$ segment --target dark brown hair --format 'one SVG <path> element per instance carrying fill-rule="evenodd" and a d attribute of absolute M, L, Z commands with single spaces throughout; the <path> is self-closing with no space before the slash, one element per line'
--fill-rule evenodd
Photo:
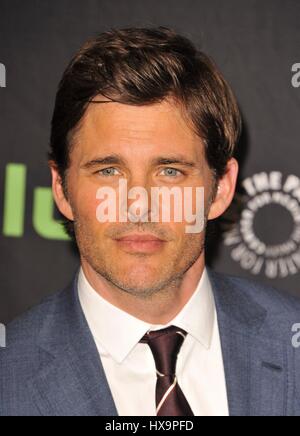
<path fill-rule="evenodd" d="M 204 142 L 207 161 L 215 176 L 216 183 L 225 174 L 227 162 L 233 155 L 241 128 L 241 119 L 236 100 L 230 88 L 211 59 L 197 48 L 189 39 L 166 27 L 156 28 L 136 28 L 112 29 L 85 43 L 71 61 L 64 73 L 58 89 L 52 122 L 49 159 L 58 169 L 67 196 L 66 174 L 69 164 L 69 159 L 73 137 L 88 106 L 96 96 L 103 96 L 112 101 L 132 105 L 146 105 L 160 102 L 171 96 L 182 107 L 193 130 Z M 69 235 L 74 236 L 73 222 L 67 220 L 64 225 Z"/>

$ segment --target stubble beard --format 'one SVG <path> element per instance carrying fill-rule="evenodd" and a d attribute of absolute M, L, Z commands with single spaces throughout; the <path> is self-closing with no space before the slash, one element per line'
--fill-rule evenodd
<path fill-rule="evenodd" d="M 159 294 L 162 298 L 174 293 L 174 292 L 181 284 L 187 271 L 194 265 L 203 253 L 205 249 L 205 232 L 204 230 L 202 239 L 193 235 L 187 235 L 183 249 L 167 260 L 167 263 L 161 264 L 155 281 L 147 285 L 146 281 L 138 281 L 130 277 L 130 274 L 124 272 L 122 276 L 112 267 L 113 263 L 99 247 L 90 233 L 89 228 L 77 219 L 74 221 L 75 233 L 81 257 L 89 264 L 99 277 L 106 280 L 110 286 L 121 292 L 128 294 L 138 299 L 150 300 Z M 138 252 L 135 256 L 138 262 L 146 262 L 149 255 Z"/>

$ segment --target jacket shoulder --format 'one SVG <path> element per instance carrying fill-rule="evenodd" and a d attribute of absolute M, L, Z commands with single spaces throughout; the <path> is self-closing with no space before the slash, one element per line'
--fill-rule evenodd
<path fill-rule="evenodd" d="M 258 314 L 266 319 L 263 325 L 263 330 L 267 335 L 271 335 L 279 340 L 290 341 L 293 326 L 300 323 L 300 299 L 291 295 L 287 292 L 266 284 L 262 283 L 255 279 L 249 279 L 227 274 L 220 273 L 209 269 L 209 274 L 215 289 L 217 290 L 218 295 L 222 294 L 223 301 L 227 301 L 232 309 L 232 317 L 234 313 L 240 319 Z"/>
<path fill-rule="evenodd" d="M 296 311 L 299 315 L 300 305 L 300 288 L 299 291 L 299 297 L 294 296 L 287 292 L 270 285 L 261 282 L 255 279 L 244 278 L 239 276 L 222 273 L 209 269 L 210 276 L 214 281 L 218 281 L 224 285 L 222 286 L 232 286 L 242 294 L 247 295 L 257 303 L 269 310 L 274 311 L 279 310 Z"/>
<path fill-rule="evenodd" d="M 65 291 L 59 291 L 43 299 L 39 304 L 28 310 L 23 314 L 12 321 L 6 326 L 7 344 L 7 349 L 18 344 L 19 346 L 26 345 L 31 342 L 35 342 L 35 339 L 41 330 L 42 326 L 47 318 L 52 314 L 63 297 Z"/>
<path fill-rule="evenodd" d="M 60 291 L 43 300 L 39 305 L 29 310 L 21 316 L 7 325 L 6 330 L 6 347 L 0 349 L 0 416 L 39 416 L 39 410 L 28 398 L 29 394 L 27 384 L 40 370 L 46 356 L 38 346 L 39 338 L 45 324 L 49 323 L 53 318 L 59 309 L 64 298 L 65 291 Z M 51 336 L 48 341 L 52 341 Z"/>

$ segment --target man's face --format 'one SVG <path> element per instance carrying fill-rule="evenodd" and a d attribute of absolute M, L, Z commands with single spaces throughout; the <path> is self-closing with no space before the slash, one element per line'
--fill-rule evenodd
<path fill-rule="evenodd" d="M 81 256 L 97 273 L 119 288 L 134 295 L 147 296 L 159 291 L 182 277 L 203 253 L 205 233 L 191 234 L 186 232 L 186 221 L 177 222 L 173 219 L 169 222 L 142 222 L 132 223 L 112 222 L 100 223 L 96 217 L 96 211 L 100 201 L 96 198 L 98 189 L 102 187 L 111 187 L 117 190 L 120 179 L 126 179 L 129 189 L 136 187 L 143 187 L 150 193 L 153 187 L 181 188 L 188 187 L 204 187 L 205 197 L 205 218 L 208 215 L 213 186 L 212 173 L 205 160 L 204 146 L 201 140 L 188 126 L 179 108 L 172 102 L 167 100 L 158 104 L 147 106 L 134 106 L 115 103 L 93 104 L 89 106 L 83 119 L 71 153 L 67 182 L 68 188 L 68 199 L 74 218 L 76 238 Z M 154 242 L 121 241 L 121 237 L 133 235 L 153 235 L 161 240 Z M 128 199 L 128 206 L 133 202 Z"/>

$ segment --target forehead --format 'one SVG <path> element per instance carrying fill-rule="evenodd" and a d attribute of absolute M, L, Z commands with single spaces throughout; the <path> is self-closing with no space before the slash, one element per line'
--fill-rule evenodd
<path fill-rule="evenodd" d="M 91 103 L 87 109 L 79 127 L 77 145 L 74 149 L 74 153 L 80 160 L 98 154 L 117 152 L 126 158 L 142 156 L 147 157 L 153 157 L 159 153 L 180 153 L 194 159 L 200 159 L 203 155 L 203 144 L 199 136 L 194 133 L 180 107 L 171 101 L 166 100 L 162 102 L 150 105 L 136 106 L 112 102 L 100 103 Z"/>

